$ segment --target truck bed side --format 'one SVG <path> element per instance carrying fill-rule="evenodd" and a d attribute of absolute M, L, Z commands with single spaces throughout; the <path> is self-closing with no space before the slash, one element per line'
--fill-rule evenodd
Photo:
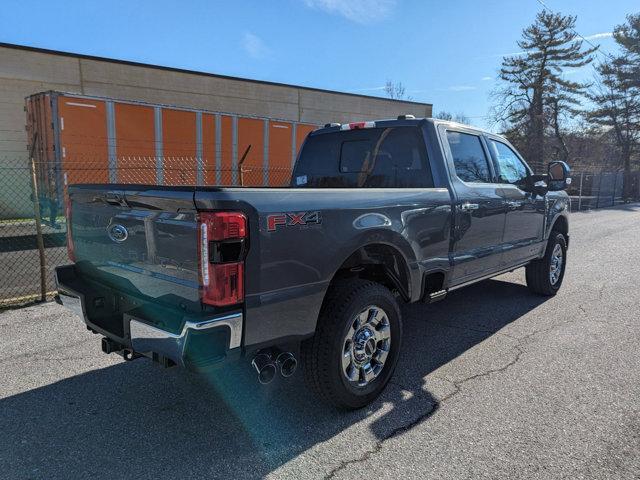
<path fill-rule="evenodd" d="M 249 251 L 246 263 L 246 312 L 245 345 L 258 344 L 282 337 L 300 337 L 312 334 L 325 293 L 332 278 L 350 256 L 365 246 L 381 245 L 398 254 L 405 263 L 397 267 L 403 280 L 409 300 L 417 300 L 421 295 L 423 273 L 429 271 L 447 271 L 449 267 L 448 251 L 450 235 L 451 203 L 449 191 L 445 188 L 411 189 L 294 189 L 227 188 L 221 189 L 198 187 L 194 197 L 197 210 L 222 210 L 239 209 L 247 213 L 250 223 Z M 312 221 L 305 221 L 305 215 Z"/>

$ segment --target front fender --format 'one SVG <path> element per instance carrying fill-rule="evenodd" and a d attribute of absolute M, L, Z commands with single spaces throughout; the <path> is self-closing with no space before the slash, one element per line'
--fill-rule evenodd
<path fill-rule="evenodd" d="M 542 257 L 545 255 L 547 243 L 553 229 L 559 221 L 564 221 L 566 224 L 567 247 L 569 240 L 568 232 L 569 230 L 569 213 L 570 199 L 565 192 L 559 192 L 547 199 L 547 205 L 544 229 L 544 235 L 543 239 L 545 243 L 542 253 Z"/>
<path fill-rule="evenodd" d="M 551 231 L 554 225 L 557 221 L 559 217 L 564 217 L 568 225 L 570 199 L 566 193 L 562 192 L 563 195 L 556 194 L 552 196 L 548 196 L 546 200 L 547 204 L 546 213 L 544 234 L 544 239 L 548 240 Z"/>

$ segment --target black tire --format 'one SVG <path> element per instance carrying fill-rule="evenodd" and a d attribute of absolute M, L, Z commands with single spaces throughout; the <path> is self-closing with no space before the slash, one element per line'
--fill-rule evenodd
<path fill-rule="evenodd" d="M 339 282 L 330 288 L 320 313 L 315 335 L 301 344 L 301 356 L 305 378 L 312 391 L 324 402 L 340 409 L 351 410 L 361 408 L 369 404 L 382 392 L 392 375 L 398 360 L 402 335 L 401 315 L 397 301 L 387 288 L 374 282 L 358 279 L 353 279 Z M 390 331 L 388 354 L 378 375 L 365 386 L 358 386 L 350 383 L 343 372 L 342 359 L 345 345 L 345 339 L 357 315 L 369 306 L 375 306 L 385 311 Z"/>
<path fill-rule="evenodd" d="M 563 234 L 557 231 L 552 231 L 548 243 L 545 254 L 543 258 L 532 262 L 526 266 L 526 279 L 527 285 L 531 291 L 537 294 L 545 296 L 553 296 L 558 292 L 562 284 L 567 262 L 567 247 L 566 240 Z M 551 263 L 554 250 L 556 249 L 556 245 L 559 245 L 562 252 L 562 262 L 560 274 L 556 282 L 552 283 L 550 276 Z"/>

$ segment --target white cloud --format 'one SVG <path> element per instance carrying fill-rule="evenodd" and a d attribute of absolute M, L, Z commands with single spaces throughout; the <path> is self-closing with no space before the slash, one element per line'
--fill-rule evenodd
<path fill-rule="evenodd" d="M 468 85 L 454 85 L 446 88 L 445 90 L 454 92 L 458 92 L 476 90 L 477 88 L 476 86 Z"/>
<path fill-rule="evenodd" d="M 261 59 L 267 57 L 271 52 L 269 48 L 265 44 L 261 38 L 254 34 L 250 32 L 244 32 L 242 40 L 242 46 L 249 56 L 256 59 Z"/>
<path fill-rule="evenodd" d="M 613 32 L 605 32 L 601 33 L 597 33 L 584 37 L 586 40 L 592 40 L 605 38 L 609 38 L 613 36 Z"/>
<path fill-rule="evenodd" d="M 328 13 L 342 16 L 351 21 L 363 24 L 369 24 L 380 20 L 388 16 L 396 4 L 396 0 L 303 0 L 304 4 L 308 7 Z"/>
<path fill-rule="evenodd" d="M 481 81 L 489 81 L 493 80 L 493 77 L 489 76 L 485 76 L 481 78 Z"/>

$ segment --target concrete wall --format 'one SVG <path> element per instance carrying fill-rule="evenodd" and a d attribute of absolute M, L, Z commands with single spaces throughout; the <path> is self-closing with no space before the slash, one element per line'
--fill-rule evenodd
<path fill-rule="evenodd" d="M 27 170 L 27 142 L 25 128 L 24 98 L 35 93 L 52 90 L 198 108 L 208 110 L 263 116 L 321 124 L 334 121 L 343 122 L 393 117 L 404 113 L 430 117 L 432 112 L 432 105 L 413 102 L 407 102 L 220 76 L 108 60 L 0 44 L 0 171 L 11 165 L 25 166 L 24 172 L 12 172 L 10 186 L 5 175 L 0 175 L 0 216 L 32 215 L 32 206 L 28 197 L 30 191 Z M 16 192 L 26 192 L 17 199 Z"/>

